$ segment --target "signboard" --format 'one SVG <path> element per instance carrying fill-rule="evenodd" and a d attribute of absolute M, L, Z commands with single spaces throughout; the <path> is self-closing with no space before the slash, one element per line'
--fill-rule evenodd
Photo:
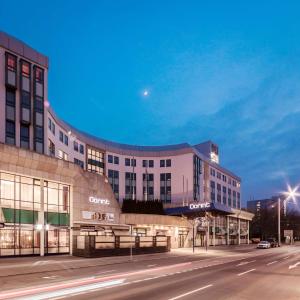
<path fill-rule="evenodd" d="M 109 205 L 110 203 L 111 202 L 107 199 L 98 198 L 91 196 L 89 198 L 89 202 L 91 203 L 103 205 Z"/>
<path fill-rule="evenodd" d="M 108 213 L 96 212 L 86 211 L 82 211 L 82 215 L 83 219 L 90 220 L 102 221 L 113 222 L 114 220 L 114 213 Z"/>
<path fill-rule="evenodd" d="M 293 237 L 293 230 L 284 230 L 284 237 Z"/>
<path fill-rule="evenodd" d="M 210 208 L 211 204 L 210 202 L 206 202 L 202 203 L 192 203 L 189 205 L 189 209 L 192 210 L 197 209 L 201 209 Z"/>

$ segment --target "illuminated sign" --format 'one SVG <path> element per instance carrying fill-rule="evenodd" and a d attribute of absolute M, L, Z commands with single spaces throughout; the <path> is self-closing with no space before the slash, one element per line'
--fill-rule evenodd
<path fill-rule="evenodd" d="M 207 202 L 203 203 L 193 203 L 189 205 L 189 209 L 194 210 L 192 209 L 197 209 L 210 208 L 211 203 L 210 202 Z"/>
<path fill-rule="evenodd" d="M 114 214 L 112 213 L 104 213 L 96 212 L 86 211 L 82 211 L 82 215 L 83 219 L 99 221 L 103 221 L 112 222 L 114 221 Z"/>
<path fill-rule="evenodd" d="M 89 202 L 91 203 L 103 205 L 109 205 L 110 203 L 111 202 L 107 199 L 98 198 L 90 196 L 89 198 Z"/>

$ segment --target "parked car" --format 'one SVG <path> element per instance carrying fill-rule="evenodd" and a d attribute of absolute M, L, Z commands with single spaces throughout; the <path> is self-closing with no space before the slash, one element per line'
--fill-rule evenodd
<path fill-rule="evenodd" d="M 275 238 L 268 238 L 267 240 L 270 244 L 272 248 L 275 247 L 279 247 L 279 244 Z"/>
<path fill-rule="evenodd" d="M 258 244 L 260 242 L 260 238 L 252 238 L 251 240 L 253 244 Z"/>
<path fill-rule="evenodd" d="M 262 241 L 258 243 L 257 246 L 258 249 L 267 249 L 271 248 L 271 246 L 270 242 L 266 241 Z"/>

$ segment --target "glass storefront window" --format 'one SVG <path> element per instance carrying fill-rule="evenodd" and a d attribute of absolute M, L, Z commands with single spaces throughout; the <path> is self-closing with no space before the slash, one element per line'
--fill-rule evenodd
<path fill-rule="evenodd" d="M 0 172 L 0 216 L 2 214 L 5 227 L 0 229 L 0 256 L 7 255 L 15 255 L 40 254 L 40 231 L 36 229 L 41 207 L 41 196 L 42 189 L 40 180 L 28 177 Z M 50 229 L 45 231 L 45 253 L 68 253 L 69 251 L 69 223 L 69 211 L 70 186 L 54 182 L 44 181 L 44 200 L 45 224 L 49 225 Z"/>

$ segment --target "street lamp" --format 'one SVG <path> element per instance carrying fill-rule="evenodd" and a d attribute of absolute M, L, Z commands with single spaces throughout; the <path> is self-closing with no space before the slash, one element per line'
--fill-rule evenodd
<path fill-rule="evenodd" d="M 292 199 L 294 203 L 296 201 L 296 197 L 300 196 L 300 192 L 299 194 L 298 191 L 299 186 L 297 186 L 293 188 L 289 185 L 288 186 L 288 191 L 283 192 L 283 195 L 287 196 L 286 197 L 283 201 L 284 206 L 287 204 L 285 203 L 291 199 Z M 281 243 L 281 230 L 280 207 L 280 197 L 278 197 L 278 244 L 280 247 Z"/>

